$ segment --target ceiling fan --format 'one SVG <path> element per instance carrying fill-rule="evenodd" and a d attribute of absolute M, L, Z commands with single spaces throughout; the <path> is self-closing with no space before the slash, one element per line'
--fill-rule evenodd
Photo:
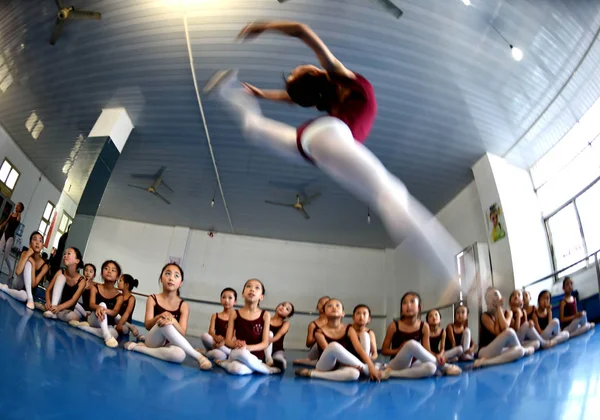
<path fill-rule="evenodd" d="M 50 40 L 50 44 L 54 45 L 62 33 L 64 28 L 65 22 L 68 20 L 101 20 L 101 13 L 89 11 L 77 10 L 72 6 L 66 7 L 62 4 L 62 0 L 55 0 L 58 10 L 54 28 L 53 29 Z"/>
<path fill-rule="evenodd" d="M 398 19 L 403 15 L 403 11 L 399 8 L 390 0 L 370 0 L 379 4 L 389 13 Z M 290 0 L 278 0 L 279 3 L 283 3 L 288 1 Z"/>
<path fill-rule="evenodd" d="M 173 192 L 173 191 L 168 185 L 163 182 L 163 174 L 166 167 L 164 166 L 159 169 L 157 173 L 153 175 L 143 174 L 131 174 L 132 178 L 143 179 L 150 179 L 154 182 L 147 188 L 139 186 L 128 184 L 129 187 L 146 191 L 156 196 L 161 199 L 165 202 L 170 205 L 170 201 L 160 194 L 157 190 L 160 185 L 162 185 L 170 191 Z"/>
<path fill-rule="evenodd" d="M 316 200 L 322 193 L 317 193 L 311 196 L 301 199 L 301 197 L 298 193 L 296 196 L 296 202 L 292 204 L 288 203 L 284 203 L 265 200 L 265 203 L 272 205 L 287 207 L 293 208 L 299 212 L 303 215 L 305 219 L 309 219 L 310 217 L 304 208 L 306 206 L 310 204 Z"/>

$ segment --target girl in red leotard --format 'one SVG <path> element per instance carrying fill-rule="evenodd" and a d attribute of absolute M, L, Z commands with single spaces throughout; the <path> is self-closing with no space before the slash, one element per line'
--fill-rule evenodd
<path fill-rule="evenodd" d="M 295 311 L 292 302 L 282 302 L 276 307 L 275 314 L 271 317 L 269 345 L 265 351 L 266 364 L 270 366 L 274 366 L 284 371 L 287 367 L 284 350 L 284 339 L 289 330 L 290 326 L 288 319 L 293 316 Z"/>
<path fill-rule="evenodd" d="M 250 279 L 244 284 L 242 295 L 245 302 L 243 308 L 231 312 L 229 318 L 225 344 L 232 349 L 227 361 L 214 361 L 233 375 L 247 375 L 255 372 L 268 375 L 281 372 L 280 368 L 270 367 L 265 364 L 265 350 L 269 345 L 270 322 L 271 318 L 269 311 L 260 310 L 259 303 L 264 299 L 265 287 L 259 279 Z"/>
<path fill-rule="evenodd" d="M 306 359 L 296 359 L 293 363 L 295 364 L 311 366 L 315 366 L 319 356 L 318 344 L 316 342 L 315 331 L 323 326 L 327 323 L 327 319 L 324 313 L 324 309 L 325 303 L 331 298 L 328 296 L 322 296 L 318 301 L 316 308 L 319 314 L 318 318 L 310 323 L 307 331 L 306 346 L 309 350 Z"/>
<path fill-rule="evenodd" d="M 294 22 L 251 23 L 240 32 L 238 39 L 251 40 L 266 31 L 277 31 L 289 36 L 299 38 L 315 52 L 322 68 L 311 65 L 299 65 L 286 78 L 286 90 L 262 90 L 248 84 L 239 85 L 235 71 L 230 70 L 218 72 L 205 86 L 204 92 L 216 90 L 228 108 L 238 119 L 247 138 L 258 145 L 268 148 L 282 156 L 297 161 L 308 160 L 357 197 L 374 208 L 381 218 L 395 244 L 399 244 L 409 236 L 428 247 L 436 255 L 448 278 L 454 277 L 454 251 L 461 248 L 442 226 L 422 205 L 411 196 L 402 182 L 388 171 L 372 152 L 363 146 L 372 128 L 377 112 L 377 103 L 373 87 L 363 76 L 348 69 L 337 59 L 318 36 L 306 25 Z M 297 128 L 266 118 L 262 114 L 255 97 L 296 104 L 305 107 L 314 107 L 328 113 Z"/>
<path fill-rule="evenodd" d="M 233 288 L 227 287 L 221 291 L 221 303 L 223 307 L 223 311 L 215 313 L 211 316 L 208 333 L 201 334 L 201 340 L 205 349 L 204 354 L 211 359 L 220 360 L 226 360 L 232 350 L 225 345 L 225 341 L 230 314 L 237 300 L 237 293 Z"/>
<path fill-rule="evenodd" d="M 566 277 L 563 281 L 563 289 L 565 293 L 565 297 L 560 303 L 560 320 L 561 328 L 569 333 L 571 338 L 572 338 L 585 333 L 591 329 L 596 325 L 587 321 L 587 315 L 585 311 L 578 311 L 577 306 L 577 302 L 574 296 L 572 296 L 573 288 L 573 281 L 570 277 Z"/>

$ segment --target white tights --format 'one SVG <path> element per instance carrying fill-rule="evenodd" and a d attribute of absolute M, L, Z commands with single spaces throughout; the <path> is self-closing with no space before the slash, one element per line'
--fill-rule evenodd
<path fill-rule="evenodd" d="M 266 362 L 267 365 L 273 365 L 273 361 L 278 360 L 283 367 L 284 371 L 287 367 L 287 362 L 285 358 L 285 351 L 281 350 L 276 351 L 273 355 L 273 343 L 270 343 L 268 347 L 264 350 Z M 273 332 L 270 332 L 270 337 L 273 338 Z"/>
<path fill-rule="evenodd" d="M 470 348 L 471 342 L 471 333 L 469 328 L 465 327 L 463 331 L 462 338 L 462 343 L 456 343 L 457 345 L 451 349 L 444 352 L 445 356 L 449 360 L 457 358 L 463 355 Z"/>
<path fill-rule="evenodd" d="M 356 380 L 360 377 L 361 373 L 365 375 L 369 375 L 369 369 L 368 365 L 364 363 L 340 344 L 336 342 L 330 342 L 323 352 L 316 365 L 316 369 L 311 371 L 310 377 L 335 381 L 352 381 Z M 344 366 L 336 368 L 338 362 Z"/>
<path fill-rule="evenodd" d="M 540 346 L 544 346 L 548 344 L 548 341 L 543 338 L 537 331 L 534 326 L 530 326 L 529 322 L 524 322 L 517 331 L 517 335 L 522 346 L 528 346 L 532 347 L 537 350 Z"/>
<path fill-rule="evenodd" d="M 512 328 L 508 328 L 501 333 L 488 345 L 479 350 L 479 357 L 483 359 L 478 363 L 482 366 L 502 364 L 511 362 L 521 358 L 527 353 L 521 345 L 518 337 L 516 333 Z"/>
<path fill-rule="evenodd" d="M 201 354 L 196 351 L 187 340 L 187 339 L 178 332 L 173 325 L 168 325 L 161 327 L 155 324 L 153 328 L 148 333 L 146 337 L 145 344 L 136 344 L 128 349 L 138 352 L 166 361 L 174 363 L 182 363 L 187 355 L 197 361 L 204 358 Z"/>
<path fill-rule="evenodd" d="M 33 309 L 32 282 L 32 271 L 33 269 L 31 261 L 27 261 L 25 264 L 24 269 L 21 275 L 15 277 L 12 284 L 13 288 L 2 287 L 2 291 L 19 301 L 23 302 L 27 302 L 27 306 Z"/>
<path fill-rule="evenodd" d="M 87 319 L 88 324 L 80 325 L 77 327 L 100 338 L 104 339 L 105 342 L 109 342 L 109 340 L 118 338 L 118 334 L 116 330 L 113 326 L 108 326 L 108 318 L 105 314 L 103 321 L 99 321 L 95 313 L 96 312 L 92 312 Z M 98 304 L 106 309 L 106 305 L 103 301 L 102 303 Z"/>
<path fill-rule="evenodd" d="M 549 340 L 553 339 L 557 345 L 569 339 L 570 335 L 569 331 L 560 331 L 560 323 L 558 319 L 554 318 L 548 323 L 547 327 L 543 330 L 541 335 L 545 340 Z"/>
<path fill-rule="evenodd" d="M 227 370 L 230 374 L 237 375 L 248 375 L 255 372 L 267 375 L 271 374 L 272 372 L 269 367 L 246 349 L 235 349 L 230 352 L 229 359 L 221 363 L 220 366 Z"/>
<path fill-rule="evenodd" d="M 13 268 L 11 267 L 10 258 L 10 252 L 12 248 L 14 240 L 14 237 L 10 237 L 7 241 L 3 232 L 1 239 L 0 237 L 0 253 L 1 251 L 3 255 L 2 257 L 2 261 L 6 263 L 9 269 L 9 273 L 12 273 Z M 0 271 L 1 269 L 3 267 L 0 267 Z"/>
<path fill-rule="evenodd" d="M 56 314 L 50 311 L 45 311 L 43 315 L 47 318 L 58 319 L 64 322 L 69 322 L 74 320 L 78 322 L 81 318 L 81 314 L 74 310 L 63 310 Z M 66 278 L 63 274 L 59 274 L 57 278 L 53 287 L 51 299 L 52 306 L 56 306 L 60 304 L 63 290 L 66 283 Z"/>
<path fill-rule="evenodd" d="M 411 236 L 434 253 L 451 279 L 454 277 L 454 251 L 460 248 L 457 243 L 439 222 L 416 200 L 411 196 L 403 183 L 388 171 L 372 152 L 356 141 L 347 125 L 336 118 L 330 117 L 323 117 L 310 124 L 305 131 L 302 138 L 303 147 L 308 150 L 319 168 L 354 195 L 371 206 L 381 218 L 395 244 L 399 245 L 407 236 Z M 239 87 L 238 78 L 232 77 L 220 87 L 219 94 L 228 108 L 237 117 L 248 140 L 259 146 L 268 148 L 278 154 L 297 162 L 302 160 L 296 141 L 296 128 L 264 117 L 256 99 Z"/>
<path fill-rule="evenodd" d="M 592 325 L 587 321 L 587 315 L 585 311 L 582 311 L 582 316 L 578 318 L 573 319 L 569 325 L 563 329 L 568 332 L 571 338 L 576 337 L 587 332 L 591 329 Z"/>
<path fill-rule="evenodd" d="M 216 360 L 226 360 L 230 354 L 231 349 L 224 345 L 216 349 L 213 348 L 214 344 L 214 340 L 212 336 L 206 332 L 201 335 L 201 340 L 205 349 L 207 350 L 206 355 L 208 358 Z"/>
<path fill-rule="evenodd" d="M 408 340 L 402 347 L 396 355 L 387 366 L 391 369 L 390 377 L 401 378 L 421 378 L 433 376 L 436 372 L 437 368 L 437 362 L 434 356 L 429 352 L 418 342 L 414 340 Z M 417 359 L 417 362 L 412 363 L 413 358 Z"/>

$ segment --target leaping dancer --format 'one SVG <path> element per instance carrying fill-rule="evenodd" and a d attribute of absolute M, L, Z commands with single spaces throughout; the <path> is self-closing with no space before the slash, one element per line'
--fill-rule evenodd
<path fill-rule="evenodd" d="M 314 51 L 322 68 L 307 64 L 298 66 L 287 76 L 285 90 L 262 90 L 247 83 L 239 83 L 236 70 L 219 71 L 209 81 L 204 89 L 204 93 L 215 92 L 240 123 L 245 137 L 256 146 L 266 148 L 293 161 L 305 160 L 316 166 L 351 193 L 375 210 L 382 220 L 390 236 L 396 245 L 407 239 L 432 251 L 445 269 L 448 280 L 455 277 L 454 264 L 454 254 L 460 250 L 458 244 L 429 211 L 410 195 L 404 184 L 386 169 L 376 156 L 363 145 L 371 131 L 377 112 L 377 103 L 373 87 L 367 79 L 345 67 L 332 53 L 320 38 L 306 25 L 295 22 L 257 22 L 247 25 L 238 36 L 239 41 L 248 41 L 267 31 L 276 31 L 301 40 Z M 298 128 L 264 117 L 256 98 L 296 104 L 305 107 L 315 107 L 326 114 L 305 123 Z"/>

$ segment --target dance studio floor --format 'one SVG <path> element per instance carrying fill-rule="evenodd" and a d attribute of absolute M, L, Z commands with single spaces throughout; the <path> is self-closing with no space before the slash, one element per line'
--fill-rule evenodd
<path fill-rule="evenodd" d="M 284 376 L 231 377 L 216 367 L 213 372 L 202 372 L 191 363 L 174 365 L 120 349 L 107 349 L 100 340 L 60 322 L 47 320 L 0 292 L 0 418 L 5 419 L 192 419 L 315 419 L 319 418 L 368 419 L 482 419 L 597 419 L 600 408 L 600 333 L 591 333 L 551 350 L 538 353 L 524 361 L 463 374 L 459 377 L 406 381 L 395 380 L 377 385 L 365 382 L 339 383 L 294 378 L 294 369 L 290 367 Z M 299 356 L 299 352 L 289 352 L 288 359 Z"/>

